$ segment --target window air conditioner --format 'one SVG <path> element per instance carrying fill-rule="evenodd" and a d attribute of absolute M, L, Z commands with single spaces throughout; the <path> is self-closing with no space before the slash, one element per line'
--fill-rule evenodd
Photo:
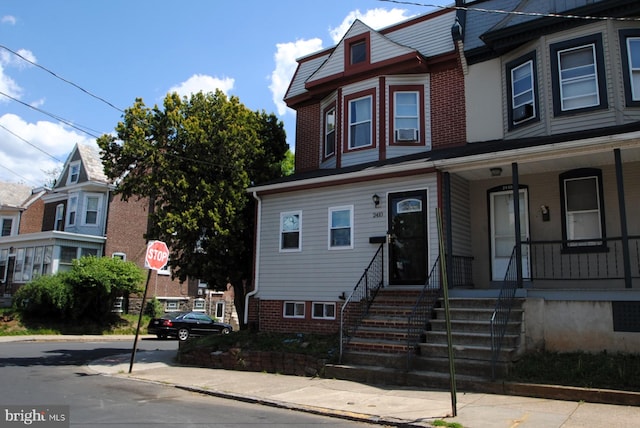
<path fill-rule="evenodd" d="M 204 289 L 200 288 L 197 293 L 199 294 L 197 295 L 203 295 L 204 293 L 203 294 L 203 290 Z"/>
<path fill-rule="evenodd" d="M 513 110 L 513 123 L 519 123 L 533 117 L 534 115 L 533 104 L 529 103 L 530 104 L 524 104 L 518 107 Z"/>
<path fill-rule="evenodd" d="M 418 139 L 418 130 L 409 128 L 410 129 L 397 129 L 396 132 L 396 141 L 417 141 Z"/>

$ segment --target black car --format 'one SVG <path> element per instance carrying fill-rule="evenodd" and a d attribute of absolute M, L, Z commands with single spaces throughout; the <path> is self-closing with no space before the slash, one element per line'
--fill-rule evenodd
<path fill-rule="evenodd" d="M 213 334 L 228 334 L 233 331 L 233 327 L 229 324 L 218 322 L 205 314 L 200 312 L 175 312 L 168 313 L 159 318 L 155 318 L 151 320 L 147 328 L 148 333 L 157 335 L 158 338 L 177 337 L 180 341 L 184 341 L 193 336 L 197 336 Z"/>

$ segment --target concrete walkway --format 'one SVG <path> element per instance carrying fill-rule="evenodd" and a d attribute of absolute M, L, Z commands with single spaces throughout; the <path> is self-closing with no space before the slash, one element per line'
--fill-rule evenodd
<path fill-rule="evenodd" d="M 403 387 L 378 386 L 334 379 L 311 378 L 264 373 L 185 367 L 174 364 L 175 351 L 138 351 L 131 375 L 129 374 L 130 354 L 114 356 L 90 363 L 87 369 L 104 375 L 174 386 L 183 389 L 220 397 L 384 425 L 431 427 L 435 420 L 460 423 L 464 428 L 542 427 L 546 428 L 601 427 L 629 427 L 640 426 L 640 407 L 635 407 L 490 394 L 457 392 L 457 417 L 451 417 L 453 407 L 451 395 L 448 391 L 437 391 Z M 68 340 L 100 340 L 99 338 L 82 336 L 75 338 L 64 337 Z M 129 336 L 120 339 L 134 342 Z"/>

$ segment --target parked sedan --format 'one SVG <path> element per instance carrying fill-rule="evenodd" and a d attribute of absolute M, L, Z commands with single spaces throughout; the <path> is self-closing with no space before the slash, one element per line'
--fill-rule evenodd
<path fill-rule="evenodd" d="M 168 313 L 159 318 L 155 318 L 151 320 L 147 328 L 148 333 L 157 335 L 158 338 L 177 337 L 180 341 L 184 341 L 193 336 L 198 336 L 212 334 L 228 334 L 234 329 L 231 325 L 215 321 L 204 313 L 196 312 L 175 312 Z"/>

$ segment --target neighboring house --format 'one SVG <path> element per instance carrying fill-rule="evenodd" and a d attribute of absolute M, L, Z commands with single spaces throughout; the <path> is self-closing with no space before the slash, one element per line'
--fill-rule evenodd
<path fill-rule="evenodd" d="M 296 149 L 296 175 L 283 180 L 255 186 L 250 190 L 258 201 L 255 286 L 248 298 L 249 322 L 258 323 L 260 330 L 339 332 L 341 311 L 355 286 L 377 268 L 384 289 L 398 294 L 431 284 L 442 246 L 448 260 L 450 296 L 463 298 L 497 298 L 505 286 L 516 285 L 515 295 L 523 300 L 520 349 L 640 351 L 640 78 L 640 21 L 619 19 L 640 16 L 640 3 L 631 0 L 540 2 L 511 0 L 457 1 L 459 9 L 434 12 L 376 32 L 357 20 L 338 45 L 301 59 L 284 101 L 297 112 Z M 587 19 L 548 17 L 549 13 L 591 17 Z M 438 213 L 442 213 L 442 235 L 438 234 Z M 362 302 L 373 297 L 365 291 Z"/>
<path fill-rule="evenodd" d="M 5 294 L 12 294 L 19 287 L 39 275 L 53 274 L 69 269 L 73 260 L 86 255 L 117 257 L 134 262 L 143 269 L 146 246 L 145 234 L 147 225 L 147 200 L 131 198 L 127 203 L 114 193 L 114 186 L 105 175 L 97 147 L 78 144 L 72 150 L 53 188 L 32 190 L 25 186 L 8 183 L 3 183 L 0 189 L 0 218 L 2 222 L 2 235 L 0 239 L 0 276 Z M 216 304 L 217 299 L 207 295 L 207 284 L 192 280 L 182 283 L 171 278 L 170 269 L 152 271 L 147 298 L 157 297 L 163 304 L 166 311 L 187 310 L 202 310 L 212 314 L 225 312 L 224 305 Z M 117 310 L 138 310 L 142 298 L 133 296 L 130 301 L 119 301 Z M 231 321 L 230 315 L 224 321 Z"/>

